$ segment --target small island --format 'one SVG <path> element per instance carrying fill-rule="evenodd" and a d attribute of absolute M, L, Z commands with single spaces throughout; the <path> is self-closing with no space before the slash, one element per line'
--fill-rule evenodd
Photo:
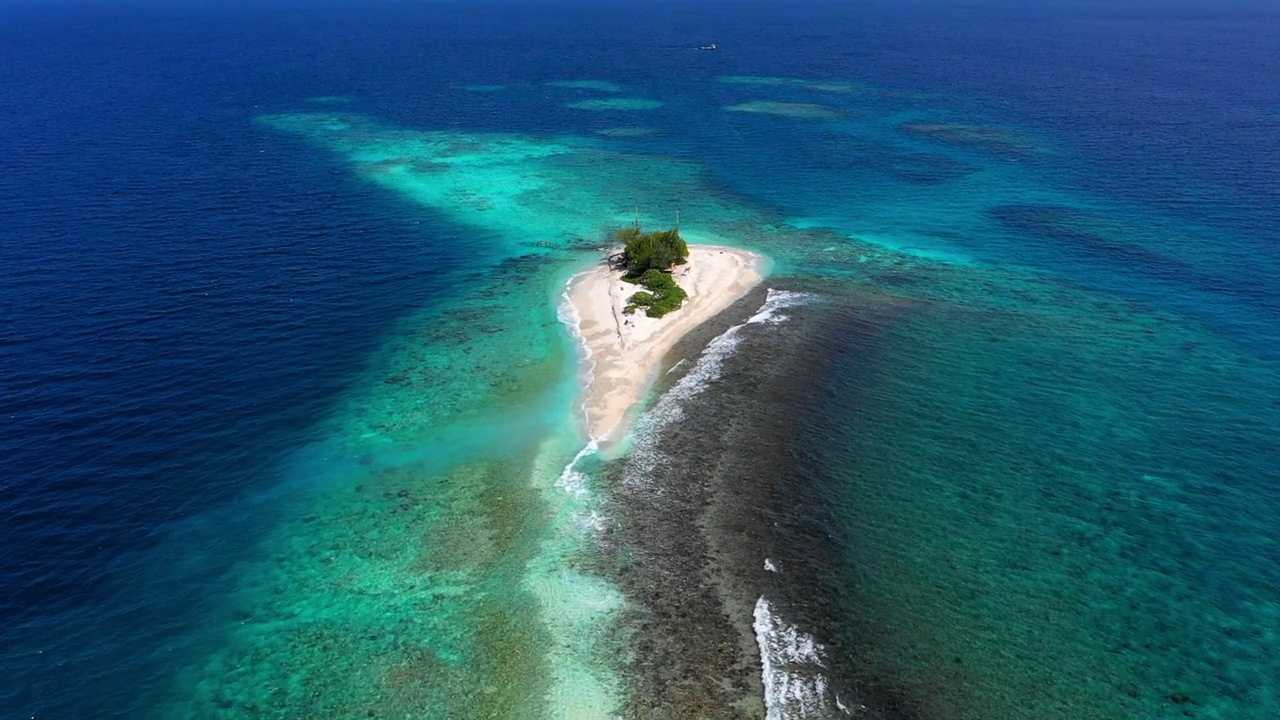
<path fill-rule="evenodd" d="M 645 233 L 636 225 L 613 235 L 618 244 L 601 265 L 578 274 L 569 281 L 567 296 L 570 322 L 584 346 L 583 371 L 585 428 L 591 439 L 604 440 L 622 436 L 630 413 L 656 376 L 666 353 L 687 333 L 732 305 L 763 279 L 766 260 L 758 254 L 722 245 L 688 244 L 677 229 Z"/>

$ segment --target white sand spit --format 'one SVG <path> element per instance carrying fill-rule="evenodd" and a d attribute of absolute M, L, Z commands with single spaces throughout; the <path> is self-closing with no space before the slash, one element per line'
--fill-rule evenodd
<path fill-rule="evenodd" d="M 674 269 L 675 280 L 689 295 L 681 308 L 659 319 L 648 318 L 641 309 L 629 316 L 622 313 L 628 298 L 643 287 L 621 281 L 621 273 L 602 266 L 577 275 L 569 283 L 569 299 L 578 316 L 579 331 L 590 356 L 584 361 L 591 366 L 584 407 L 588 434 L 597 441 L 622 436 L 629 413 L 653 381 L 663 357 L 682 336 L 735 303 L 762 280 L 766 261 L 758 254 L 727 247 L 711 245 L 690 245 L 689 263 Z"/>

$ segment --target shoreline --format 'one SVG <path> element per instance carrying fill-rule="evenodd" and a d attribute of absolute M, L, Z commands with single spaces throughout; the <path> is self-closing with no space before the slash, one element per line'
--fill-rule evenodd
<path fill-rule="evenodd" d="M 583 400 L 580 406 L 586 433 L 593 443 L 619 439 L 625 432 L 633 411 L 656 377 L 663 357 L 683 336 L 735 303 L 763 280 L 768 261 L 758 253 L 718 245 L 690 244 L 689 263 L 676 268 L 672 275 L 689 296 L 681 308 L 659 319 L 649 318 L 641 310 L 631 315 L 622 314 L 628 298 L 641 287 L 620 280 L 622 273 L 603 264 L 572 276 L 566 285 L 562 317 L 579 343 Z"/>

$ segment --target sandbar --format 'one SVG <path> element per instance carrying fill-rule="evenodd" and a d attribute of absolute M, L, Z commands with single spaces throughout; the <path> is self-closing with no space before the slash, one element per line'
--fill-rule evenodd
<path fill-rule="evenodd" d="M 681 308 L 657 319 L 649 318 L 641 310 L 629 315 L 622 313 L 629 297 L 642 288 L 621 279 L 622 273 L 604 265 L 578 274 L 569 281 L 567 298 L 576 315 L 577 331 L 586 350 L 584 360 L 585 396 L 583 405 L 587 434 L 594 440 L 616 439 L 623 434 L 629 412 L 640 400 L 655 378 L 663 357 L 681 337 L 741 299 L 763 279 L 766 265 L 764 256 L 727 246 L 690 245 L 689 262 L 676 268 L 672 275 L 689 296 Z"/>

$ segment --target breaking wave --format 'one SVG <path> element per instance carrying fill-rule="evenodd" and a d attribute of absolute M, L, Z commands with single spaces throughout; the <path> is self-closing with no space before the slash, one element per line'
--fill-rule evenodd
<path fill-rule="evenodd" d="M 814 298 L 814 294 L 773 289 L 769 288 L 765 301 L 755 314 L 742 323 L 731 327 L 708 343 L 692 369 L 678 381 L 648 410 L 637 421 L 633 432 L 634 442 L 623 481 L 634 484 L 645 481 L 662 462 L 663 457 L 657 446 L 657 431 L 684 417 L 683 405 L 690 399 L 700 394 L 721 376 L 724 361 L 733 354 L 741 340 L 740 331 L 748 324 L 776 324 L 786 320 L 787 316 L 780 313 L 783 309 L 804 304 Z"/>
<path fill-rule="evenodd" d="M 587 492 L 587 476 L 577 468 L 578 463 L 584 458 L 597 452 L 599 443 L 593 439 L 586 444 L 563 469 L 554 485 L 570 495 L 576 497 L 583 497 Z"/>
<path fill-rule="evenodd" d="M 766 710 L 766 720 L 792 720 L 831 717 L 831 708 L 828 702 L 828 681 L 825 674 L 822 656 L 824 649 L 814 638 L 782 620 L 765 597 L 760 597 L 755 605 L 753 626 L 760 651 Z M 847 710 L 837 701 L 839 709 L 847 715 Z"/>
<path fill-rule="evenodd" d="M 584 428 L 588 428 L 587 400 L 590 388 L 594 382 L 594 375 L 596 364 L 591 350 L 581 332 L 581 317 L 571 300 L 570 293 L 571 284 L 579 275 L 575 275 L 566 282 L 556 313 L 558 320 L 567 327 L 578 348 L 582 362 L 581 380 L 583 389 L 581 402 L 579 410 Z M 596 438 L 592 438 L 593 445 Z"/>

